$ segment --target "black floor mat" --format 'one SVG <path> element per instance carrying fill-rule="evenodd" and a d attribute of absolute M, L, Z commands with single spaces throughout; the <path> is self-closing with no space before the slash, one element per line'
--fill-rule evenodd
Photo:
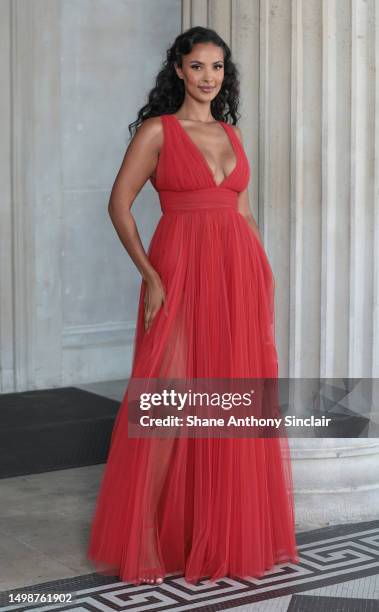
<path fill-rule="evenodd" d="M 64 387 L 5 394 L 0 395 L 0 478 L 38 473 L 55 470 L 102 463 L 106 461 L 114 420 L 121 402 L 74 387 Z"/>

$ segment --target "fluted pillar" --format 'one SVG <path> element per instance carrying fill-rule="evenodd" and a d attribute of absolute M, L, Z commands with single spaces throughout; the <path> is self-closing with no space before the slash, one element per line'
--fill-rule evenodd
<path fill-rule="evenodd" d="M 58 67 L 60 60 L 59 0 L 8 0 L 0 4 L 1 42 L 2 48 L 0 72 L 4 92 L 8 92 L 8 98 L 4 95 L 2 142 L 0 148 L 3 161 L 0 180 L 3 191 L 1 206 L 0 241 L 2 254 L 0 268 L 1 297 L 0 334 L 2 350 L 0 356 L 0 390 L 21 390 L 59 384 L 61 375 L 61 330 L 62 308 L 60 276 L 59 272 L 60 260 L 61 224 L 54 221 L 60 219 L 61 203 L 60 164 L 60 77 Z"/>
<path fill-rule="evenodd" d="M 379 40 L 379 3 L 374 0 L 222 0 L 183 0 L 182 29 L 200 24 L 217 30 L 229 45 L 241 76 L 241 127 L 252 171 L 249 193 L 252 211 L 259 225 L 276 280 L 276 338 L 279 355 L 279 376 L 292 378 L 359 377 L 379 377 Z M 303 527 L 375 517 L 379 503 L 379 447 L 377 439 L 308 439 L 291 439 L 298 525 Z"/>

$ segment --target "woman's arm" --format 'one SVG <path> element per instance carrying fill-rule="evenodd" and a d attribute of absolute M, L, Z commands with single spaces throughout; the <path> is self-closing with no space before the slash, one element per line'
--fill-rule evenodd
<path fill-rule="evenodd" d="M 131 209 L 136 197 L 153 172 L 157 164 L 159 153 L 163 140 L 162 125 L 159 116 L 144 121 L 135 134 L 129 144 L 112 188 L 108 206 L 108 211 L 116 231 L 123 245 L 132 259 L 145 281 L 156 279 L 157 273 L 150 263 L 142 243 Z"/>
<path fill-rule="evenodd" d="M 167 316 L 165 289 L 158 273 L 151 264 L 145 251 L 131 210 L 132 205 L 137 195 L 151 175 L 156 167 L 163 140 L 163 132 L 162 123 L 159 117 L 153 117 L 145 120 L 138 129 L 127 148 L 125 155 L 111 191 L 108 207 L 108 211 L 116 231 L 123 245 L 139 270 L 146 285 L 144 300 L 144 317 L 145 331 L 149 331 L 152 321 L 163 304 L 165 313 Z"/>
<path fill-rule="evenodd" d="M 245 190 L 239 193 L 238 200 L 238 212 L 244 217 L 259 241 L 263 244 L 259 231 L 259 229 L 250 209 L 248 189 L 246 188 Z M 238 126 L 233 126 L 236 133 L 242 144 L 243 142 L 241 132 Z"/>

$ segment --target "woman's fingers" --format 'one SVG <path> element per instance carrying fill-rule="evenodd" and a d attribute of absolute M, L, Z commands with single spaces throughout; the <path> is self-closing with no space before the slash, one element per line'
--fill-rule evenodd
<path fill-rule="evenodd" d="M 147 330 L 150 326 L 155 317 L 158 312 L 160 308 L 161 307 L 157 308 L 147 312 L 145 318 L 145 330 Z"/>
<path fill-rule="evenodd" d="M 147 295 L 145 295 L 144 302 L 144 321 L 145 331 L 147 330 L 149 322 L 150 316 L 150 312 L 149 308 L 148 299 Z"/>
<path fill-rule="evenodd" d="M 150 324 L 151 316 L 151 310 L 147 307 L 145 310 L 145 317 L 144 315 L 145 323 L 145 330 L 147 330 Z"/>
<path fill-rule="evenodd" d="M 166 295 L 163 289 L 159 298 L 159 303 L 154 307 L 153 303 L 150 303 L 148 295 L 145 295 L 144 302 L 144 313 L 145 331 L 149 331 L 149 329 L 153 320 L 160 309 L 163 305 L 163 309 L 166 316 L 168 316 L 168 312 L 166 299 Z M 153 297 L 156 298 L 156 296 Z"/>
<path fill-rule="evenodd" d="M 155 316 L 156 315 L 157 309 L 151 308 L 148 307 L 145 312 L 145 330 L 146 330 L 150 327 L 151 323 Z"/>

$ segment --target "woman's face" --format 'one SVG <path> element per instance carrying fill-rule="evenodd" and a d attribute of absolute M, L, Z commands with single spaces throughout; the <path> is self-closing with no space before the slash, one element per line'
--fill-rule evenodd
<path fill-rule="evenodd" d="M 201 102 L 210 101 L 217 96 L 221 88 L 224 77 L 224 58 L 223 49 L 211 43 L 197 43 L 189 54 L 183 55 L 182 60 L 182 67 L 174 66 L 179 77 L 183 79 L 186 92 L 192 97 Z"/>

